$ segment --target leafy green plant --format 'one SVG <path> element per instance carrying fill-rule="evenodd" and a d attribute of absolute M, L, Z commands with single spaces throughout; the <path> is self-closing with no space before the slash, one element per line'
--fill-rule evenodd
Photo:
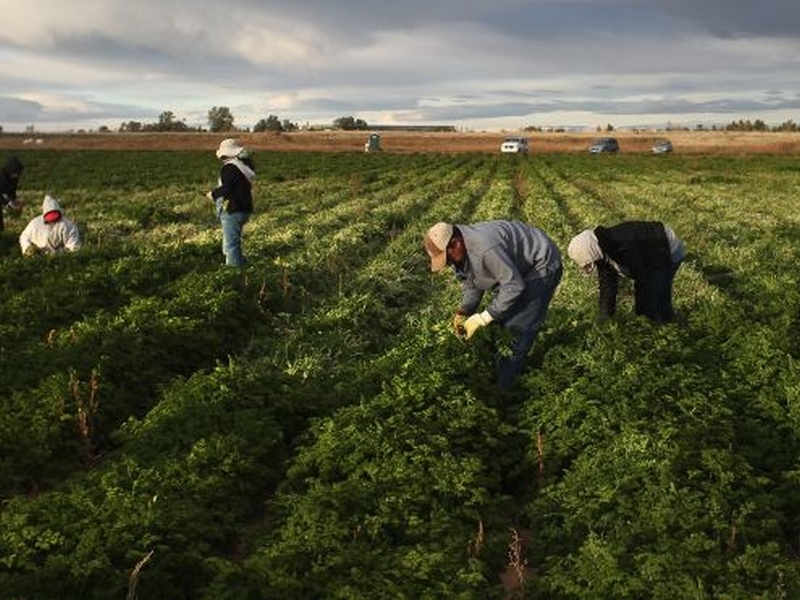
<path fill-rule="evenodd" d="M 533 160 L 508 161 L 495 154 L 363 156 L 359 153 L 272 153 L 257 157 L 256 209 L 244 232 L 249 267 L 231 271 L 220 266 L 219 226 L 203 193 L 215 182 L 218 166 L 212 152 L 73 152 L 24 149 L 26 212 L 12 227 L 33 215 L 45 190 L 57 193 L 86 236 L 80 253 L 23 260 L 9 231 L 0 238 L 0 589 L 6 597 L 121 598 L 135 581 L 138 597 L 247 598 L 284 597 L 654 597 L 798 597 L 800 397 L 796 204 L 797 170 L 794 157 L 679 156 L 657 162 L 632 154 L 601 164 L 587 156 L 538 154 Z M 658 328 L 630 314 L 630 286 L 623 286 L 619 314 L 608 322 L 596 322 L 596 282 L 581 276 L 569 263 L 517 391 L 502 395 L 492 386 L 492 330 L 464 345 L 449 330 L 460 289 L 452 277 L 431 275 L 420 238 L 434 221 L 469 222 L 488 218 L 521 218 L 544 228 L 563 250 L 577 230 L 634 217 L 664 220 L 687 242 L 688 255 L 675 280 L 676 323 Z"/>

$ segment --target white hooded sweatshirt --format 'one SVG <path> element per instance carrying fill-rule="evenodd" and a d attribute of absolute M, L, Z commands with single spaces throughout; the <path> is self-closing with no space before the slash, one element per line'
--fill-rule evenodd
<path fill-rule="evenodd" d="M 32 247 L 49 254 L 59 254 L 65 251 L 74 251 L 79 249 L 82 244 L 78 227 L 69 219 L 63 215 L 63 211 L 57 199 L 46 194 L 42 206 L 42 214 L 31 220 L 21 234 L 19 238 L 20 247 L 23 255 Z M 52 212 L 56 212 L 60 215 L 58 220 L 49 223 L 45 221 L 45 215 Z"/>

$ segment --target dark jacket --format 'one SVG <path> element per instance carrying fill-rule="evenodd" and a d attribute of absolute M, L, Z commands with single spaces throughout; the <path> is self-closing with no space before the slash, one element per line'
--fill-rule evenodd
<path fill-rule="evenodd" d="M 212 191 L 213 198 L 223 198 L 228 201 L 225 205 L 228 213 L 243 212 L 249 213 L 253 211 L 252 189 L 252 185 L 251 181 L 237 165 L 235 161 L 223 163 L 220 173 L 220 185 Z"/>
<path fill-rule="evenodd" d="M 17 196 L 18 179 L 24 168 L 18 158 L 12 155 L 7 160 L 5 165 L 0 170 L 0 231 L 4 231 L 3 209 L 6 205 L 16 200 Z"/>
<path fill-rule="evenodd" d="M 632 278 L 636 282 L 646 279 L 650 273 L 657 270 L 671 267 L 673 263 L 668 239 L 662 223 L 655 221 L 629 221 L 610 227 L 599 226 L 593 230 L 603 252 L 611 261 L 605 259 L 597 263 L 600 293 L 599 306 L 601 315 L 614 315 L 620 273 Z"/>

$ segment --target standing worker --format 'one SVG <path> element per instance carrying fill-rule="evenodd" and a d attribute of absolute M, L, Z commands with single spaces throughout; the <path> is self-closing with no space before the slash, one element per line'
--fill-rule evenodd
<path fill-rule="evenodd" d="M 79 249 L 82 244 L 78 227 L 69 219 L 65 216 L 58 200 L 50 195 L 45 195 L 42 207 L 42 214 L 31 220 L 19 236 L 19 243 L 23 256 L 29 256 L 38 252 L 43 252 L 47 254 L 60 254 L 66 251 L 71 252 Z"/>
<path fill-rule="evenodd" d="M 424 246 L 431 260 L 431 270 L 437 272 L 450 265 L 461 284 L 462 292 L 461 304 L 454 316 L 456 335 L 468 340 L 483 326 L 498 323 L 515 334 L 510 356 L 498 361 L 497 386 L 506 389 L 511 387 L 524 368 L 528 352 L 544 322 L 549 305 L 562 276 L 561 253 L 553 242 L 542 230 L 518 221 L 496 220 L 467 225 L 439 222 L 429 229 L 424 239 Z M 491 294 L 491 301 L 482 311 L 478 312 L 482 298 L 488 290 Z"/>
<path fill-rule="evenodd" d="M 23 165 L 17 157 L 12 155 L 7 160 L 5 165 L 0 170 L 0 232 L 4 231 L 4 219 L 3 214 L 7 208 L 12 211 L 17 212 L 21 211 L 21 203 L 18 201 L 17 194 L 18 183 L 24 169 Z"/>
<path fill-rule="evenodd" d="M 624 276 L 634 279 L 635 313 L 646 317 L 657 323 L 670 322 L 674 317 L 672 294 L 674 277 L 685 256 L 684 244 L 675 234 L 671 228 L 658 221 L 628 221 L 609 227 L 600 226 L 582 231 L 571 240 L 568 247 L 568 255 L 588 274 L 597 273 L 599 282 L 599 308 L 601 319 L 615 314 L 619 277 Z"/>
<path fill-rule="evenodd" d="M 254 165 L 248 151 L 236 141 L 232 139 L 224 139 L 215 153 L 222 163 L 217 187 L 207 194 L 214 201 L 217 216 L 221 222 L 222 232 L 222 249 L 226 265 L 239 267 L 244 265 L 246 261 L 242 251 L 241 241 L 243 228 L 253 210 L 252 185 L 256 175 Z"/>

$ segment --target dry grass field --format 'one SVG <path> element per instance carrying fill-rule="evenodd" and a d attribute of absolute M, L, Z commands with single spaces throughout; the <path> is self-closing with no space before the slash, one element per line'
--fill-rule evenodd
<path fill-rule="evenodd" d="M 581 133 L 462 132 L 440 133 L 406 131 L 381 132 L 383 151 L 394 153 L 442 152 L 447 153 L 480 152 L 498 152 L 500 144 L 505 137 L 513 135 L 527 135 L 532 153 L 571 152 L 585 152 L 593 138 L 611 134 L 619 139 L 621 152 L 648 152 L 656 140 L 666 138 L 673 142 L 675 154 L 800 154 L 800 132 L 649 131 L 645 132 Z M 144 133 L 0 134 L 0 150 L 31 149 L 50 149 L 162 150 L 215 149 L 222 138 L 235 137 L 256 151 L 315 151 L 362 152 L 367 132 L 301 131 L 283 134 L 242 132 L 221 134 L 205 133 Z"/>

